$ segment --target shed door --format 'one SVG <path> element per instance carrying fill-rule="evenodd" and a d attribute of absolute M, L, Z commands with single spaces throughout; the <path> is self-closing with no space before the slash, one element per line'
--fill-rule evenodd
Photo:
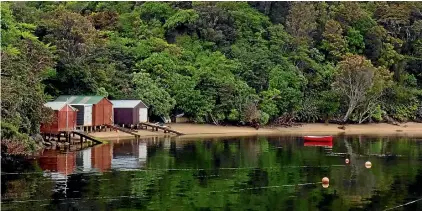
<path fill-rule="evenodd" d="M 148 120 L 148 115 L 147 108 L 140 108 L 139 111 L 139 121 L 142 122 L 147 122 Z"/>
<path fill-rule="evenodd" d="M 79 111 L 77 111 L 76 120 L 76 125 L 81 126 L 79 125 L 84 125 L 84 115 L 85 117 L 84 112 L 85 114 L 84 106 L 82 105 L 71 105 Z"/>
<path fill-rule="evenodd" d="M 86 107 L 85 105 L 84 120 L 84 125 L 87 126 L 91 126 L 92 124 L 92 105 L 87 105 Z"/>

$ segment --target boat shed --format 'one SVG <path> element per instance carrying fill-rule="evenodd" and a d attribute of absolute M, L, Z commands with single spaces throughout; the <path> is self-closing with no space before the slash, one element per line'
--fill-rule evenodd
<path fill-rule="evenodd" d="M 50 123 L 41 124 L 40 132 L 45 133 L 53 134 L 57 134 L 62 131 L 71 131 L 75 129 L 76 127 L 76 120 L 77 110 L 64 102 L 49 102 L 44 104 L 44 106 L 51 108 L 54 112 L 54 120 Z"/>
<path fill-rule="evenodd" d="M 135 125 L 144 122 L 148 122 L 148 109 L 146 105 L 140 100 L 112 100 L 111 102 L 113 103 L 114 121 L 115 124 L 124 125 L 122 124 L 129 125 Z"/>
<path fill-rule="evenodd" d="M 112 122 L 113 105 L 107 98 L 100 96 L 79 96 L 63 95 L 58 97 L 55 101 L 58 102 L 66 102 L 78 110 L 77 115 L 77 126 L 96 126 L 111 125 L 113 121 Z"/>

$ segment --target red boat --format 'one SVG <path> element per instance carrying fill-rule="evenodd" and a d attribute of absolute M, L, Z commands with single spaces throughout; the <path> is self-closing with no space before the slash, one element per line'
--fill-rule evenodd
<path fill-rule="evenodd" d="M 306 141 L 310 141 L 325 142 L 323 141 L 328 142 L 333 140 L 333 137 L 331 136 L 304 136 L 304 140 Z"/>

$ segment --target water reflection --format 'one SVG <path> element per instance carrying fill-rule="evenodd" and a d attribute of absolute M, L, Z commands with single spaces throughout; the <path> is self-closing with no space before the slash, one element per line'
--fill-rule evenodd
<path fill-rule="evenodd" d="M 90 148 L 89 148 L 77 152 L 76 165 L 77 166 L 79 171 L 86 172 L 87 172 L 91 171 L 93 167 L 92 164 L 92 157 L 91 159 L 92 153 L 91 154 L 92 149 Z"/>
<path fill-rule="evenodd" d="M 51 150 L 47 150 L 43 152 L 43 153 L 38 159 L 39 164 L 41 169 L 45 170 L 47 172 L 52 172 L 57 173 L 54 175 L 61 175 L 61 177 L 65 177 L 70 174 L 72 174 L 75 169 L 76 163 L 76 157 L 77 157 L 75 152 L 61 153 L 57 153 L 57 151 Z"/>
<path fill-rule="evenodd" d="M 123 169 L 138 169 L 145 166 L 147 158 L 147 142 L 131 141 L 125 141 L 123 142 L 113 142 L 109 144 L 100 145 L 90 148 L 75 152 L 62 153 L 55 150 L 45 150 L 42 155 L 38 159 L 39 167 L 46 172 L 55 175 L 61 175 L 65 177 L 70 174 L 75 173 L 104 172 L 109 171 L 112 169 L 116 170 Z"/>
<path fill-rule="evenodd" d="M 113 157 L 111 163 L 111 169 L 137 169 L 145 166 L 146 161 L 147 157 L 147 146 L 145 142 L 140 142 L 132 141 L 128 143 L 126 142 L 117 143 L 113 143 Z"/>
<path fill-rule="evenodd" d="M 359 136 L 353 137 L 336 137 L 334 141 L 329 143 L 313 143 L 305 142 L 299 137 L 247 137 L 194 140 L 177 140 L 168 138 L 158 139 L 117 141 L 76 152 L 61 154 L 55 151 L 46 151 L 34 163 L 34 169 L 21 174 L 3 174 L 2 197 L 2 210 L 49 210 L 122 209 L 179 210 L 202 209 L 219 210 L 223 209 L 236 210 L 281 210 L 382 210 L 422 198 L 422 141 L 408 138 L 378 138 Z M 422 210 L 421 200 L 404 206 L 404 209 Z M 364 164 L 371 161 L 371 168 L 367 169 Z"/>

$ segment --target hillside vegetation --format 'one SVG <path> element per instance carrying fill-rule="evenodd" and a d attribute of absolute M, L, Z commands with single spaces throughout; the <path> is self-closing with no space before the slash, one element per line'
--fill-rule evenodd
<path fill-rule="evenodd" d="M 111 99 L 140 99 L 150 106 L 151 115 L 167 117 L 183 113 L 195 122 L 246 124 L 254 123 L 317 122 L 331 121 L 356 123 L 391 120 L 408 121 L 422 118 L 421 98 L 422 82 L 422 2 L 416 2 L 245 2 L 21 2 L 9 3 L 3 2 L 1 6 L 1 55 L 2 139 L 26 139 L 28 135 L 38 133 L 40 123 L 49 118 L 42 104 L 62 94 L 94 94 L 106 96 Z"/>

